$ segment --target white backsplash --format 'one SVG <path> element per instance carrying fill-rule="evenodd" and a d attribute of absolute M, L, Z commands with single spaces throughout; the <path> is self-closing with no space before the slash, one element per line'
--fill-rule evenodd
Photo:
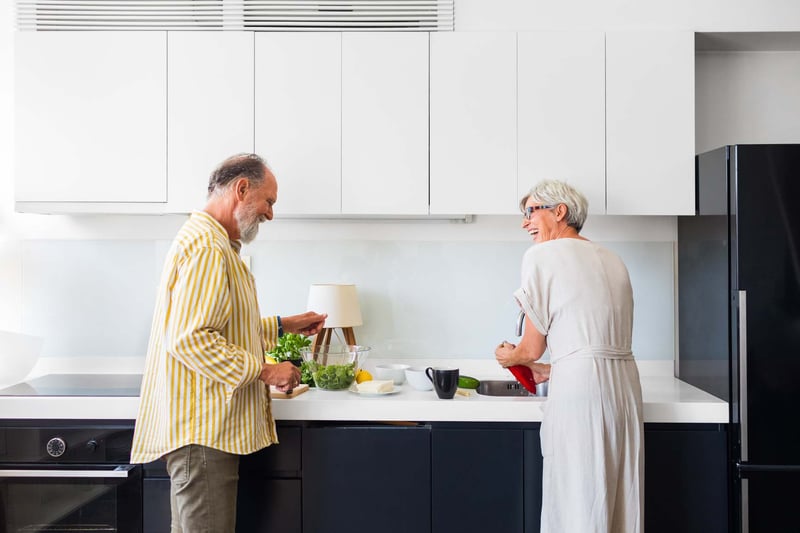
<path fill-rule="evenodd" d="M 512 294 L 519 283 L 519 264 L 529 242 L 525 235 L 503 239 L 480 223 L 464 224 L 457 228 L 420 224 L 409 226 L 386 225 L 406 235 L 404 240 L 382 234 L 378 239 L 367 236 L 376 225 L 364 225 L 354 231 L 342 231 L 359 238 L 345 239 L 335 231 L 343 224 L 307 223 L 293 226 L 276 222 L 263 226 L 265 235 L 242 251 L 251 257 L 263 314 L 292 314 L 305 311 L 308 288 L 311 283 L 340 282 L 356 283 L 365 324 L 354 329 L 358 342 L 372 346 L 372 358 L 490 358 L 499 340 L 515 341 L 514 327 L 517 310 Z M 145 354 L 157 283 L 170 242 L 159 234 L 153 239 L 74 238 L 65 240 L 31 239 L 22 241 L 22 331 L 46 337 L 43 357 L 138 356 Z M 635 296 L 634 354 L 640 359 L 672 360 L 674 355 L 674 286 L 673 241 L 660 235 L 654 241 L 606 240 L 608 231 L 599 231 L 597 240 L 620 254 L 629 269 Z M 481 236 L 472 241 L 462 233 Z"/>

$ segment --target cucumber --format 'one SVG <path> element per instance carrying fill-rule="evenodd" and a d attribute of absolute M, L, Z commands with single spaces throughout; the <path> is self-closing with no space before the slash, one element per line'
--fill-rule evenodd
<path fill-rule="evenodd" d="M 481 382 L 477 379 L 469 376 L 461 375 L 458 380 L 458 387 L 466 389 L 477 389 L 480 383 Z"/>

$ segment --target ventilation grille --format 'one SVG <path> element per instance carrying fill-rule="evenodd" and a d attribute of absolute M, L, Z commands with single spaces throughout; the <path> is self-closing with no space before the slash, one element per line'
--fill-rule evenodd
<path fill-rule="evenodd" d="M 67 0 L 17 0 L 17 29 L 22 31 L 81 30 L 240 30 L 263 31 L 452 31 L 454 26 L 454 0 L 355 0 L 345 1 L 323 0 Z"/>

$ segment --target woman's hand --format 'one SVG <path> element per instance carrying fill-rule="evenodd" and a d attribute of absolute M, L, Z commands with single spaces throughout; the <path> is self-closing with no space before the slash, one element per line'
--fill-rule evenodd
<path fill-rule="evenodd" d="M 526 364 L 529 362 L 522 356 L 521 352 L 516 345 L 504 341 L 495 349 L 495 355 L 496 359 L 501 366 L 505 368 L 520 364 Z"/>
<path fill-rule="evenodd" d="M 537 384 L 545 382 L 549 380 L 550 376 L 551 365 L 544 363 L 536 363 L 534 362 L 527 365 L 532 371 L 535 383 Z"/>
<path fill-rule="evenodd" d="M 319 314 L 309 310 L 308 312 L 296 315 L 281 317 L 284 332 L 300 334 L 307 336 L 312 336 L 318 333 L 324 326 L 328 314 Z"/>

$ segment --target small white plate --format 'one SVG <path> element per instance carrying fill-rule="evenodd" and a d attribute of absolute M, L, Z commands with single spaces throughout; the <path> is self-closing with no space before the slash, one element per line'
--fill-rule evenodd
<path fill-rule="evenodd" d="M 399 392 L 402 390 L 396 386 L 392 391 L 379 392 L 375 392 L 359 391 L 355 385 L 352 385 L 348 390 L 353 393 L 365 396 L 382 396 L 394 394 Z"/>

